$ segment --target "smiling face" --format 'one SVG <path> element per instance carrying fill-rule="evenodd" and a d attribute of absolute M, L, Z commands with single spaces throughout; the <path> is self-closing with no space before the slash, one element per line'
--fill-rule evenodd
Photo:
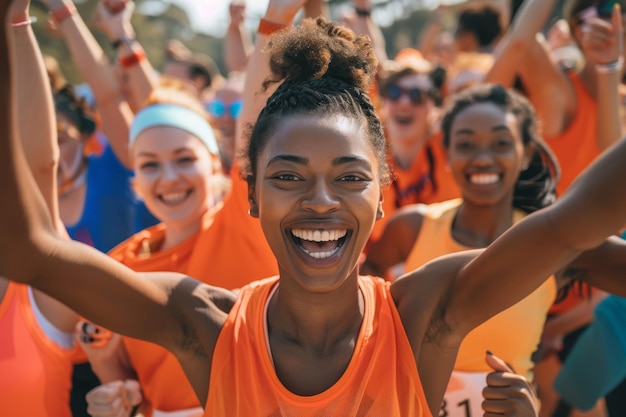
<path fill-rule="evenodd" d="M 523 145 L 518 119 L 511 113 L 507 113 L 500 107 L 492 103 L 476 103 L 458 113 L 451 125 L 448 152 L 448 161 L 454 177 L 460 187 L 464 199 L 478 205 L 493 205 L 502 201 L 508 205 L 512 204 L 514 186 L 518 178 L 526 157 L 530 154 L 530 148 Z"/>
<path fill-rule="evenodd" d="M 132 146 L 133 167 L 135 172 L 135 189 L 144 200 L 149 210 L 169 227 L 195 227 L 211 205 L 212 195 L 210 189 L 212 166 L 211 156 L 206 147 L 197 137 L 183 130 L 174 127 L 158 126 L 144 130 L 138 136 Z"/>
<path fill-rule="evenodd" d="M 279 124 L 268 139 L 257 158 L 256 180 L 250 188 L 251 214 L 259 216 L 265 236 L 278 261 L 282 279 L 288 277 L 309 291 L 322 292 L 337 289 L 349 276 L 356 277 L 357 261 L 373 227 L 381 197 L 379 169 L 377 157 L 367 136 L 365 127 L 353 119 L 342 116 L 323 118 L 313 115 L 295 115 Z"/>
<path fill-rule="evenodd" d="M 421 140 L 430 130 L 430 123 L 429 116 L 434 106 L 434 102 L 428 93 L 432 88 L 432 83 L 426 74 L 411 74 L 400 78 L 386 89 L 390 91 L 384 94 L 384 102 L 385 124 L 388 137 L 392 143 L 396 141 L 403 142 Z"/>

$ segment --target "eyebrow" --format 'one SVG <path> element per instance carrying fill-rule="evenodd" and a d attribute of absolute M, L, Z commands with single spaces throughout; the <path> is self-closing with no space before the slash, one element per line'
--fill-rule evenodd
<path fill-rule="evenodd" d="M 154 157 L 158 154 L 150 152 L 143 151 L 139 153 L 138 152 L 137 156 L 150 157 Z M 178 154 L 182 153 L 186 151 L 192 152 L 192 149 L 183 147 L 181 148 L 177 148 L 171 153 Z"/>
<path fill-rule="evenodd" d="M 495 126 L 489 131 L 493 132 L 502 131 L 510 131 L 510 129 L 505 125 L 497 125 L 499 126 Z M 474 133 L 474 130 L 467 128 L 463 128 L 465 129 L 460 129 L 454 132 L 457 134 L 470 134 Z"/>
<path fill-rule="evenodd" d="M 267 166 L 283 161 L 291 162 L 302 165 L 305 165 L 309 163 L 309 159 L 307 158 L 294 155 L 278 155 L 274 157 L 268 162 Z M 371 169 L 371 163 L 366 159 L 360 157 L 352 156 L 342 156 L 336 158 L 332 160 L 332 165 L 336 166 L 344 164 L 356 162 L 364 164 Z"/>

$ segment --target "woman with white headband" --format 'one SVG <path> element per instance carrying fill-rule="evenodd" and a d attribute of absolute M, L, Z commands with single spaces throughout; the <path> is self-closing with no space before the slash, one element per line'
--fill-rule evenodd
<path fill-rule="evenodd" d="M 154 91 L 146 107 L 137 114 L 130 129 L 129 148 L 134 173 L 134 187 L 149 209 L 162 223 L 138 233 L 112 250 L 110 256 L 138 271 L 174 271 L 197 276 L 211 285 L 238 288 L 253 280 L 276 274 L 276 264 L 257 221 L 247 214 L 247 185 L 236 173 L 232 177 L 232 191 L 223 202 L 215 203 L 223 183 L 218 147 L 213 131 L 207 120 L 201 103 L 181 90 L 165 87 Z M 80 341 L 103 385 L 88 395 L 89 413 L 95 416 L 108 412 L 113 403 L 96 403 L 92 399 L 110 391 L 128 390 L 131 404 L 138 404 L 142 395 L 146 402 L 143 411 L 158 416 L 183 411 L 182 417 L 201 411 L 199 402 L 175 357 L 160 346 L 129 338 L 122 338 L 90 324 L 80 323 L 78 327 Z M 139 388 L 133 379 L 138 379 L 142 392 L 139 396 Z"/>

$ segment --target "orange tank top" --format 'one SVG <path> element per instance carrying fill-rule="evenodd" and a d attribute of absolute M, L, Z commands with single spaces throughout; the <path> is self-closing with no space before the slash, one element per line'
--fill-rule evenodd
<path fill-rule="evenodd" d="M 206 214 L 200 232 L 173 248 L 145 255 L 142 249 L 151 242 L 163 241 L 165 230 L 164 225 L 157 225 L 136 234 L 110 252 L 111 256 L 136 271 L 142 272 L 157 271 L 170 271 L 183 273 L 209 284 L 229 289 L 239 288 L 254 280 L 275 275 L 277 271 L 276 261 L 267 244 L 258 221 L 248 215 L 242 204 L 242 199 L 247 204 L 247 185 L 238 175 L 234 173 L 232 190 L 220 209 Z M 145 396 L 153 409 L 164 411 L 182 410 L 199 406 L 199 401 L 177 359 L 161 346 L 124 336 L 123 341 Z M 231 172 L 239 172 L 235 166 Z"/>
<path fill-rule="evenodd" d="M 556 296 L 556 281 L 552 277 L 520 302 L 491 318 L 470 332 L 464 339 L 460 346 L 454 370 L 464 372 L 488 372 L 492 370 L 484 362 L 485 351 L 489 350 L 513 366 L 517 373 L 532 378 L 532 366 L 531 355 L 536 349 L 540 340 L 547 313 Z M 462 200 L 456 199 L 442 203 L 422 206 L 423 221 L 419 235 L 405 263 L 405 270 L 409 271 L 417 268 L 431 260 L 440 256 L 473 248 L 456 243 L 452 235 L 452 223 Z M 519 221 L 526 215 L 522 211 L 514 210 L 514 223 Z"/>
<path fill-rule="evenodd" d="M 419 152 L 408 169 L 402 169 L 395 164 L 393 160 L 388 161 L 392 170 L 393 180 L 391 184 L 383 190 L 383 203 L 384 217 L 376 222 L 370 238 L 371 242 L 379 239 L 389 218 L 401 207 L 411 204 L 421 203 L 428 204 L 447 200 L 460 196 L 460 191 L 449 170 L 446 169 L 446 157 L 445 150 L 441 141 L 441 133 L 432 136 Z"/>
<path fill-rule="evenodd" d="M 0 305 L 0 394 L 0 414 L 4 417 L 22 417 L 26 416 L 49 417 L 71 417 L 71 411 L 69 406 L 71 385 L 73 349 L 63 349 L 50 339 L 41 328 L 34 313 L 27 286 L 11 282 L 8 287 Z"/>
<path fill-rule="evenodd" d="M 575 92 L 577 103 L 576 113 L 572 121 L 565 131 L 554 137 L 545 139 L 557 158 L 561 169 L 561 178 L 557 186 L 558 196 L 562 195 L 577 176 L 599 156 L 601 152 L 597 144 L 597 102 L 586 90 L 578 74 L 574 71 L 569 71 L 569 76 Z"/>
<path fill-rule="evenodd" d="M 204 415 L 212 417 L 241 417 L 256 416 L 271 417 L 372 416 L 398 417 L 402 416 L 431 417 L 425 398 L 412 351 L 390 292 L 390 285 L 379 278 L 359 277 L 359 286 L 364 298 L 365 308 L 363 320 L 352 358 L 345 372 L 334 385 L 322 393 L 311 396 L 298 396 L 287 390 L 277 377 L 272 361 L 266 329 L 266 310 L 273 290 L 278 283 L 278 278 L 274 277 L 254 283 L 243 288 L 220 333 L 214 352 L 207 404 Z"/>

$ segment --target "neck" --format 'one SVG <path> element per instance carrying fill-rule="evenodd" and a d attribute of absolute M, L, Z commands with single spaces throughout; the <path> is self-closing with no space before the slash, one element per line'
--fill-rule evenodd
<path fill-rule="evenodd" d="M 347 337 L 355 337 L 360 328 L 364 311 L 364 301 L 361 291 L 355 290 L 358 285 L 355 272 L 354 279 L 350 278 L 338 289 L 330 293 L 314 293 L 303 291 L 299 284 L 281 278 L 279 287 L 270 303 L 268 311 L 268 328 L 271 338 L 281 338 L 318 351 L 324 351 L 332 348 L 338 341 L 343 340 Z"/>
<path fill-rule="evenodd" d="M 162 245 L 158 250 L 163 251 L 179 245 L 199 232 L 202 227 L 202 217 L 198 218 L 188 222 L 165 222 L 165 234 Z"/>
<path fill-rule="evenodd" d="M 477 205 L 464 201 L 459 208 L 456 216 L 453 222 L 452 231 L 455 240 L 464 245 L 470 247 L 479 248 L 486 247 L 494 241 L 503 233 L 513 225 L 513 213 L 512 202 L 508 199 L 502 199 L 504 200 L 494 205 L 484 206 Z"/>
<path fill-rule="evenodd" d="M 409 138 L 406 140 L 394 140 L 392 146 L 394 163 L 400 168 L 405 170 L 410 168 L 419 152 L 420 152 L 427 140 L 427 135 L 423 135 L 420 139 L 416 140 L 413 138 Z"/>

